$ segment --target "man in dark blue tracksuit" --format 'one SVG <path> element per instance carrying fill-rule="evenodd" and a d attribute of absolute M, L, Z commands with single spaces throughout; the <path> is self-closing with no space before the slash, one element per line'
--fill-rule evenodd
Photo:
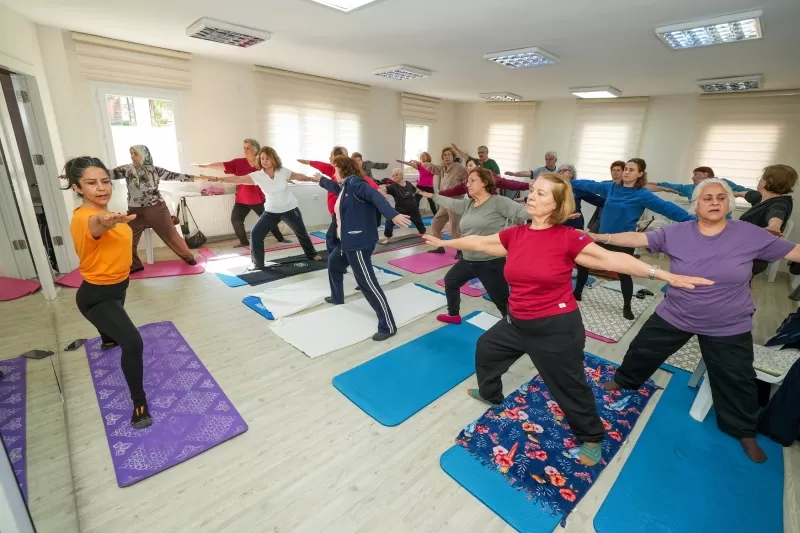
<path fill-rule="evenodd" d="M 370 258 L 378 240 L 378 233 L 375 223 L 375 210 L 379 210 L 384 217 L 403 227 L 410 227 L 410 220 L 407 216 L 399 214 L 379 192 L 371 187 L 359 174 L 349 175 L 342 183 L 323 177 L 319 177 L 319 185 L 338 196 L 335 210 L 340 242 L 328 256 L 328 267 L 331 296 L 325 300 L 336 305 L 344 303 L 343 278 L 348 266 L 352 267 L 353 273 L 360 289 L 378 317 L 378 331 L 372 338 L 377 341 L 382 341 L 394 335 L 397 328 L 387 299 L 376 278 Z M 335 165 L 338 172 L 347 173 L 349 160 L 342 162 L 337 159 Z"/>

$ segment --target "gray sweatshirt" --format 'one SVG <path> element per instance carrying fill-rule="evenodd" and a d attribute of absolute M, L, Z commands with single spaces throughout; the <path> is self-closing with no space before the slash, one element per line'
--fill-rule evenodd
<path fill-rule="evenodd" d="M 493 195 L 478 207 L 474 207 L 474 199 L 470 198 L 457 199 L 445 197 L 435 194 L 433 198 L 437 204 L 462 216 L 459 226 L 463 236 L 475 235 L 482 236 L 488 236 L 499 232 L 519 220 L 528 220 L 529 216 L 526 211 L 525 204 L 518 203 L 507 197 L 499 195 Z M 471 261 L 485 261 L 497 258 L 482 252 L 463 251 L 464 260 Z"/>

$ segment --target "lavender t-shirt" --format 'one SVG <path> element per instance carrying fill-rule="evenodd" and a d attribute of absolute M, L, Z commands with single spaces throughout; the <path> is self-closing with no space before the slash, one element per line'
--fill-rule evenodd
<path fill-rule="evenodd" d="M 751 295 L 749 283 L 752 273 L 752 263 L 756 258 L 771 262 L 784 257 L 794 248 L 795 244 L 775 236 L 763 229 L 748 223 L 739 221 L 728 221 L 725 229 L 717 235 L 707 236 L 700 234 L 695 220 L 666 226 L 646 234 L 650 251 L 654 253 L 662 252 L 671 257 L 670 271 L 677 274 L 708 278 L 716 283 L 711 286 L 704 286 L 689 290 L 670 287 L 663 302 L 656 308 L 656 313 L 674 327 L 692 333 L 713 336 L 728 336 L 742 334 L 752 330 L 752 315 L 755 311 Z"/>

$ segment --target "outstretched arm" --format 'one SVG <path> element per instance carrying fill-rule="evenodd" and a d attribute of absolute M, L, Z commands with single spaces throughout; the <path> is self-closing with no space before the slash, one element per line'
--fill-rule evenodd
<path fill-rule="evenodd" d="M 590 243 L 576 256 L 575 263 L 590 269 L 604 270 L 627 274 L 637 277 L 646 278 L 652 275 L 654 279 L 665 281 L 674 287 L 693 289 L 697 286 L 713 285 L 714 282 L 704 278 L 677 275 L 661 269 L 656 266 L 652 266 L 625 253 L 612 252 L 601 247 L 594 243 Z"/>
<path fill-rule="evenodd" d="M 467 193 L 467 188 L 465 183 L 461 183 L 452 188 L 441 190 L 437 193 L 441 196 L 446 197 L 457 197 L 462 196 Z"/>
<path fill-rule="evenodd" d="M 88 222 L 89 231 L 95 239 L 99 239 L 103 234 L 114 227 L 119 223 L 128 223 L 136 218 L 135 214 L 131 215 L 109 212 L 99 214 L 89 217 Z"/>
<path fill-rule="evenodd" d="M 596 234 L 587 232 L 590 238 L 597 243 L 608 244 L 630 248 L 647 247 L 649 243 L 646 233 L 642 232 L 628 232 L 613 234 Z"/>
<path fill-rule="evenodd" d="M 687 196 L 686 192 L 682 190 L 681 185 L 673 184 L 669 184 L 665 182 L 656 184 L 648 183 L 645 187 L 652 192 L 664 192 L 669 193 L 678 194 L 682 196 Z M 690 198 L 691 194 L 689 191 L 688 195 Z"/>
<path fill-rule="evenodd" d="M 160 167 L 154 167 L 154 173 L 156 177 L 160 180 L 171 181 L 176 181 L 187 182 L 194 181 L 195 177 L 190 175 L 172 172 L 167 170 Z"/>
<path fill-rule="evenodd" d="M 224 162 L 215 162 L 213 163 L 200 164 L 196 165 L 200 168 L 207 168 L 219 171 L 225 172 L 225 166 Z"/>
<path fill-rule="evenodd" d="M 614 186 L 614 183 L 606 183 L 589 180 L 579 179 L 574 179 L 569 182 L 573 188 L 573 189 L 594 194 L 607 199 L 609 192 L 609 186 Z"/>
<path fill-rule="evenodd" d="M 506 171 L 504 175 L 519 177 L 532 178 L 533 176 L 533 172 L 531 171 L 517 171 L 519 172 Z"/>
<path fill-rule="evenodd" d="M 530 189 L 530 183 L 521 181 L 508 179 L 500 177 L 497 175 L 495 175 L 495 180 L 498 188 L 503 190 L 526 191 Z"/>
<path fill-rule="evenodd" d="M 656 196 L 649 191 L 645 191 L 643 202 L 644 206 L 652 211 L 677 222 L 683 222 L 697 219 L 689 214 L 686 210 L 674 203 L 666 201 Z"/>
<path fill-rule="evenodd" d="M 394 220 L 396 217 L 401 216 L 378 190 L 374 189 L 365 181 L 358 181 L 348 185 L 348 188 L 352 188 L 352 192 L 359 197 L 364 198 L 375 206 L 387 220 Z"/>
<path fill-rule="evenodd" d="M 418 162 L 411 160 L 413 161 L 405 161 L 397 159 L 397 162 L 405 165 L 410 166 L 418 170 L 420 165 Z"/>
<path fill-rule="evenodd" d="M 503 257 L 507 256 L 507 251 L 501 242 L 498 234 L 487 236 L 479 236 L 475 235 L 462 237 L 457 239 L 445 240 L 439 239 L 430 234 L 426 234 L 421 236 L 428 244 L 437 247 L 447 247 L 465 251 L 475 251 L 498 257 Z"/>

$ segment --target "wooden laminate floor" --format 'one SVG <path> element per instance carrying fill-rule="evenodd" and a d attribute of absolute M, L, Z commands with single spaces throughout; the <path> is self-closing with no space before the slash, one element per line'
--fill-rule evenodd
<path fill-rule="evenodd" d="M 475 381 L 471 378 L 398 427 L 386 428 L 373 421 L 331 386 L 331 377 L 441 326 L 431 315 L 401 329 L 396 336 L 384 343 L 368 341 L 312 361 L 271 333 L 267 321 L 242 305 L 241 298 L 254 290 L 250 287 L 228 288 L 211 273 L 201 275 L 133 281 L 128 292 L 127 309 L 135 324 L 172 320 L 249 424 L 250 431 L 191 460 L 127 488 L 118 489 L 84 351 L 62 353 L 62 371 L 67 400 L 71 459 L 81 531 L 88 533 L 186 532 L 379 533 L 512 532 L 511 528 L 448 477 L 439 467 L 439 458 L 464 425 L 481 415 L 485 407 L 465 396 L 464 389 Z M 651 401 L 629 440 L 570 517 L 566 532 L 593 532 L 592 521 L 658 401 Z M 755 338 L 764 341 L 792 308 L 786 277 L 772 284 L 760 279 L 753 284 L 757 310 Z M 784 451 L 786 478 L 784 509 L 786 532 L 799 532 L 797 511 L 800 506 L 800 445 Z M 74 290 L 64 288 L 54 305 L 59 339 L 97 336 L 74 306 Z M 587 350 L 613 361 L 621 361 L 628 344 L 653 308 L 649 309 L 618 344 L 605 344 L 587 338 Z M 531 378 L 535 372 L 529 360 L 521 358 L 504 378 L 506 392 Z M 462 313 L 480 310 L 497 313 L 487 300 L 463 296 Z M 389 259 L 423 250 L 415 248 L 374 256 L 374 264 L 385 267 Z M 445 269 L 422 275 L 402 274 L 431 286 L 446 273 Z M 667 384 L 670 374 L 659 371 L 654 379 L 661 385 Z M 172 259 L 170 251 L 156 250 L 156 259 Z M 656 291 L 654 281 L 636 280 Z M 215 245 L 218 254 L 231 250 L 223 245 Z M 293 283 L 304 278 L 297 277 L 277 283 Z"/>

